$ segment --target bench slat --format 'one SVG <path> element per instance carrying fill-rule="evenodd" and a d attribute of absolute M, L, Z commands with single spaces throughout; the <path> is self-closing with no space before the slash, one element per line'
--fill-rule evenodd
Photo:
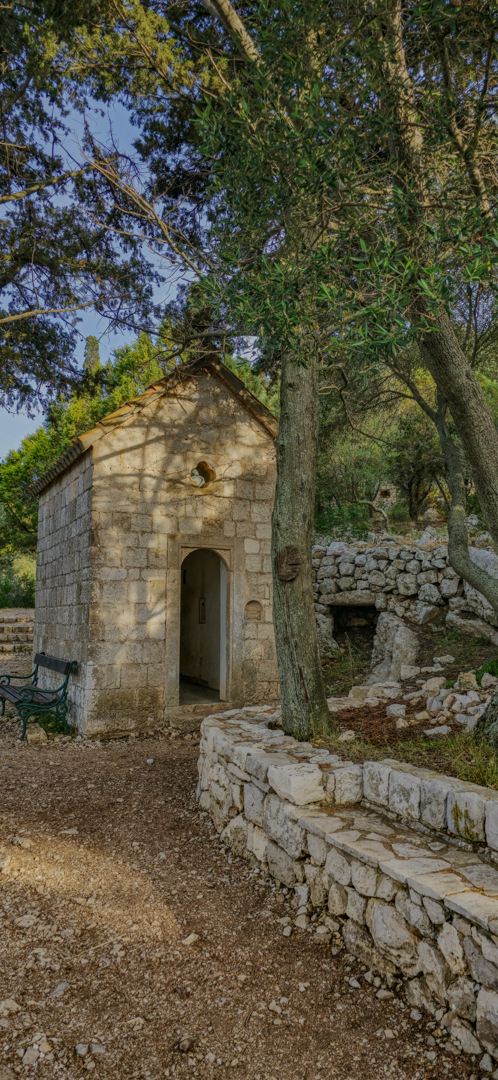
<path fill-rule="evenodd" d="M 59 700 L 59 695 L 48 692 L 36 691 L 28 704 L 32 703 L 40 705 L 49 705 L 55 703 Z M 0 686 L 0 696 L 5 698 L 15 704 L 23 702 L 22 693 L 16 688 L 8 686 Z"/>
<path fill-rule="evenodd" d="M 65 676 L 68 672 L 71 665 L 71 661 L 66 661 L 53 657 L 47 655 L 43 653 L 37 653 L 34 658 L 34 664 L 47 669 L 55 671 Z"/>

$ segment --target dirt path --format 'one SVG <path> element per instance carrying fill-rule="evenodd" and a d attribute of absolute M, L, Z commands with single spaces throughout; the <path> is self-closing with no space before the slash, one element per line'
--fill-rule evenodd
<path fill-rule="evenodd" d="M 0 726 L 0 953 L 0 1080 L 57 1077 L 81 1080 L 92 1071 L 101 1078 L 236 1077 L 242 1080 L 354 1080 L 450 1078 L 463 1080 L 480 1075 L 477 1062 L 448 1051 L 424 1019 L 412 1020 L 409 1008 L 395 996 L 379 1002 L 360 965 L 340 949 L 333 957 L 329 946 L 315 944 L 309 932 L 296 930 L 286 939 L 279 919 L 292 912 L 283 891 L 265 881 L 242 860 L 232 860 L 195 803 L 197 740 L 159 736 L 94 745 L 60 740 L 39 748 L 18 744 L 11 721 Z"/>

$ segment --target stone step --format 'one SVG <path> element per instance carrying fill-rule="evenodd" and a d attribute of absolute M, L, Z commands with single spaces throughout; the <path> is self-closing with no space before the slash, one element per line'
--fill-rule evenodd
<path fill-rule="evenodd" d="M 0 625 L 16 623 L 16 624 L 23 623 L 33 624 L 35 613 L 33 609 L 20 609 L 19 611 L 6 609 L 0 610 Z"/>
<path fill-rule="evenodd" d="M 5 629 L 4 627 L 0 627 L 0 642 L 5 641 L 22 641 L 33 640 L 33 628 L 27 627 L 23 627 L 19 628 L 17 627 Z"/>
<path fill-rule="evenodd" d="M 32 650 L 29 643 L 0 643 L 0 654 L 24 653 L 31 655 Z"/>

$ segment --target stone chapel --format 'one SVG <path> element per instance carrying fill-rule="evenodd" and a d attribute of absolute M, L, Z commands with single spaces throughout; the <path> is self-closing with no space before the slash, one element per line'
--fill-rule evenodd
<path fill-rule="evenodd" d="M 272 617 L 270 542 L 275 479 L 276 419 L 220 360 L 211 358 L 176 370 L 77 438 L 31 489 L 40 498 L 34 648 L 78 663 L 69 685 L 70 720 L 83 734 L 120 733 L 169 726 L 191 729 L 218 704 L 221 709 L 278 701 L 278 681 Z"/>

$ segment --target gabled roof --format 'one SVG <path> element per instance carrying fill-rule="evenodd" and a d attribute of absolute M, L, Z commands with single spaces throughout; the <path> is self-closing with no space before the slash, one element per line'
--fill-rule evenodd
<path fill-rule="evenodd" d="M 70 445 L 29 489 L 31 496 L 35 498 L 96 442 L 141 412 L 151 404 L 169 393 L 181 383 L 194 376 L 202 369 L 208 371 L 224 384 L 243 406 L 263 427 L 275 439 L 278 428 L 278 422 L 271 412 L 247 389 L 242 381 L 224 364 L 218 358 L 210 357 L 177 367 L 172 373 L 148 387 L 144 392 L 127 402 L 117 410 L 100 420 L 94 428 L 74 439 Z"/>

